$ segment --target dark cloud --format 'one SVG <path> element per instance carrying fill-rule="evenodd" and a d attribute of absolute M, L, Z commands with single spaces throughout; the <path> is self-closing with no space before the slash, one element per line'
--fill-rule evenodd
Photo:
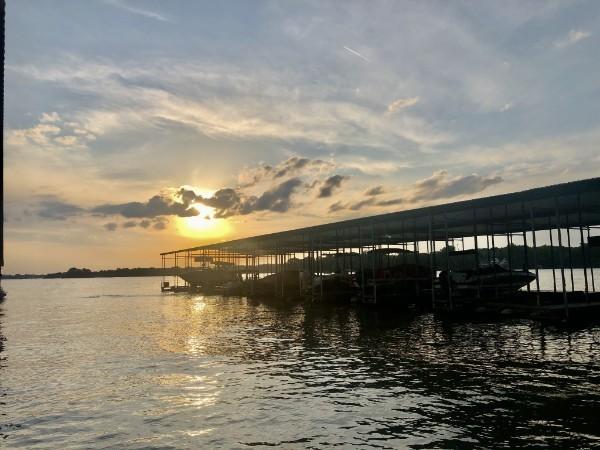
<path fill-rule="evenodd" d="M 272 189 L 265 192 L 254 202 L 250 202 L 252 205 L 252 210 L 261 211 L 268 210 L 278 212 L 285 212 L 291 207 L 291 197 L 295 190 L 297 188 L 302 185 L 302 181 L 297 178 L 293 178 L 284 182 Z"/>
<path fill-rule="evenodd" d="M 282 178 L 286 176 L 298 175 L 303 172 L 311 170 L 319 170 L 323 168 L 332 167 L 331 163 L 318 159 L 312 159 L 303 157 L 293 156 L 285 160 L 274 166 L 262 164 L 257 167 L 244 169 L 239 176 L 240 187 L 251 187 L 264 180 L 272 180 Z"/>
<path fill-rule="evenodd" d="M 50 199 L 48 200 L 42 200 L 38 205 L 37 214 L 41 217 L 53 220 L 63 220 L 80 214 L 86 210 L 78 206 L 58 200 Z"/>
<path fill-rule="evenodd" d="M 296 173 L 300 171 L 306 167 L 313 162 L 309 159 L 305 158 L 292 157 L 277 166 L 274 173 L 273 178 L 280 178 L 289 174 Z M 320 160 L 316 160 L 315 162 L 320 162 Z"/>
<path fill-rule="evenodd" d="M 127 221 L 121 224 L 121 228 L 130 228 L 139 227 L 145 229 L 147 229 L 151 227 L 156 230 L 162 230 L 166 229 L 169 222 L 169 220 L 163 216 L 159 216 L 150 220 L 151 219 L 145 219 L 138 222 L 134 221 Z"/>
<path fill-rule="evenodd" d="M 166 222 L 158 221 L 160 222 L 156 222 L 153 224 L 153 228 L 156 230 L 162 230 L 166 229 L 167 222 L 166 224 Z"/>
<path fill-rule="evenodd" d="M 184 188 L 180 188 L 178 192 L 178 194 L 181 199 L 182 203 L 186 205 L 190 205 L 192 203 L 196 200 L 197 196 L 193 190 L 189 190 Z"/>
<path fill-rule="evenodd" d="M 223 218 L 235 215 L 245 215 L 260 211 L 269 211 L 282 213 L 288 211 L 291 206 L 291 198 L 296 189 L 303 184 L 299 178 L 292 178 L 280 184 L 258 196 L 252 196 L 246 197 L 239 192 L 232 189 L 217 191 L 212 198 L 200 200 L 204 203 L 216 209 L 215 218 Z"/>
<path fill-rule="evenodd" d="M 365 194 L 367 196 L 375 196 L 383 194 L 385 192 L 382 186 L 375 186 L 366 191 Z"/>
<path fill-rule="evenodd" d="M 404 201 L 398 198 L 395 199 L 381 200 L 378 201 L 372 196 L 365 199 L 348 205 L 347 209 L 354 211 L 357 211 L 365 207 L 370 206 L 380 206 L 384 207 L 398 205 L 403 203 Z"/>
<path fill-rule="evenodd" d="M 363 208 L 363 207 L 375 204 L 375 199 L 372 197 L 353 203 L 344 203 L 340 201 L 332 204 L 329 208 L 329 212 L 332 213 L 344 210 L 348 210 L 357 211 Z"/>
<path fill-rule="evenodd" d="M 103 226 L 107 231 L 111 231 L 111 232 L 116 230 L 117 228 L 117 223 L 111 222 L 103 225 Z"/>
<path fill-rule="evenodd" d="M 147 229 L 151 227 L 156 230 L 162 230 L 166 229 L 169 222 L 169 220 L 162 216 L 151 219 L 145 219 L 138 222 L 134 221 L 128 221 L 124 222 L 119 226 L 122 228 L 130 228 L 139 227 L 145 229 Z M 113 223 L 109 224 L 106 224 L 105 227 L 110 226 L 110 231 L 114 231 L 117 227 L 117 223 Z"/>
<path fill-rule="evenodd" d="M 198 215 L 199 213 L 195 208 L 191 207 L 189 201 L 177 202 L 170 198 L 160 195 L 155 195 L 147 203 L 136 202 L 132 202 L 121 204 L 108 204 L 102 205 L 92 208 L 90 212 L 100 215 L 120 215 L 126 218 L 152 218 L 160 216 L 173 215 L 181 217 L 189 217 Z"/>
<path fill-rule="evenodd" d="M 480 192 L 492 185 L 502 182 L 502 178 L 498 176 L 492 177 L 486 177 L 475 174 L 449 177 L 447 171 L 434 172 L 430 177 L 418 181 L 412 186 L 407 189 L 404 198 L 395 198 L 380 200 L 376 200 L 376 197 L 384 192 L 383 187 L 377 186 L 368 190 L 363 194 L 368 198 L 352 203 L 347 203 L 337 202 L 329 206 L 329 212 L 337 212 L 343 210 L 348 210 L 357 211 L 368 206 L 377 206 L 386 207 L 404 204 L 410 204 L 422 201 L 441 199 L 476 193 Z"/>
<path fill-rule="evenodd" d="M 375 203 L 375 199 L 373 198 L 369 198 L 352 204 L 348 206 L 348 210 L 349 209 L 353 211 L 357 211 L 363 208 L 363 207 L 371 205 Z"/>
<path fill-rule="evenodd" d="M 397 199 L 391 199 L 378 201 L 376 204 L 378 206 L 392 206 L 401 204 L 405 202 L 404 200 L 400 198 L 395 198 Z"/>
<path fill-rule="evenodd" d="M 410 199 L 412 201 L 431 200 L 454 197 L 462 195 L 478 193 L 484 190 L 488 187 L 503 181 L 502 177 L 486 177 L 475 174 L 452 177 L 449 177 L 447 171 L 443 170 L 434 173 L 432 176 L 415 183 Z"/>
<path fill-rule="evenodd" d="M 343 181 L 347 179 L 347 177 L 339 175 L 333 175 L 327 179 L 323 182 L 319 189 L 318 198 L 326 198 L 331 197 L 335 189 L 340 188 Z"/>
<path fill-rule="evenodd" d="M 329 206 L 329 212 L 332 213 L 347 209 L 347 207 L 348 205 L 341 202 L 342 201 L 337 201 Z"/>
<path fill-rule="evenodd" d="M 218 190 L 210 197 L 204 197 L 196 194 L 189 190 L 181 189 L 178 191 L 180 198 L 186 198 L 188 202 L 194 202 L 201 203 L 215 209 L 214 218 L 224 218 L 239 215 L 245 215 L 260 211 L 284 212 L 288 211 L 292 203 L 292 196 L 298 188 L 303 185 L 302 181 L 298 178 L 291 178 L 266 191 L 259 196 L 249 196 L 243 193 L 240 189 L 228 188 L 223 188 Z"/>
<path fill-rule="evenodd" d="M 181 202 L 164 195 L 156 195 L 146 202 L 131 202 L 120 204 L 107 204 L 96 206 L 90 209 L 85 208 L 50 197 L 40 201 L 35 208 L 35 211 L 40 217 L 53 220 L 64 220 L 70 217 L 85 214 L 89 214 L 100 216 L 119 215 L 128 219 L 139 218 L 143 218 L 152 219 L 157 217 L 173 215 L 184 217 L 196 216 L 200 213 L 190 205 L 194 198 L 182 189 L 180 192 Z M 124 229 L 134 227 L 138 224 L 133 221 L 128 221 L 123 224 Z"/>
<path fill-rule="evenodd" d="M 214 208 L 218 211 L 233 211 L 240 208 L 239 207 L 243 200 L 242 192 L 232 188 L 224 188 L 218 190 L 209 198 L 197 197 L 197 200 L 206 205 Z"/>

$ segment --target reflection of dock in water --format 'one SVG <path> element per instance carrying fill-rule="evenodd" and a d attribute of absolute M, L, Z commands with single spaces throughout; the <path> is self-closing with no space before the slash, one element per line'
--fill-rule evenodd
<path fill-rule="evenodd" d="M 600 177 L 520 192 L 379 215 L 161 253 L 163 268 L 176 267 L 184 271 L 181 277 L 163 281 L 162 290 L 168 292 L 195 290 L 240 295 L 319 300 L 354 301 L 403 307 L 415 307 L 446 311 L 472 310 L 534 313 L 540 315 L 559 311 L 561 315 L 600 310 L 600 300 L 593 260 L 598 257 L 600 214 Z M 553 290 L 542 290 L 539 280 L 540 252 L 549 250 L 552 258 Z M 573 269 L 583 269 L 583 286 L 575 288 Z M 500 262 L 500 246 L 506 246 L 506 259 Z"/>

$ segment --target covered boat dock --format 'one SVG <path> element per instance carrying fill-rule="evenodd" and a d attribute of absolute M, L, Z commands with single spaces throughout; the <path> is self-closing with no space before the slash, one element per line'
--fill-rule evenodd
<path fill-rule="evenodd" d="M 523 191 L 336 222 L 161 253 L 162 267 L 193 270 L 205 267 L 208 261 L 221 265 L 228 265 L 241 273 L 251 295 L 254 282 L 264 276 L 300 268 L 313 277 L 322 277 L 330 273 L 352 273 L 360 283 L 360 301 L 379 304 L 381 298 L 381 282 L 375 274 L 394 265 L 411 265 L 430 268 L 428 273 L 403 273 L 404 279 L 413 278 L 414 292 L 404 294 L 436 309 L 452 310 L 458 306 L 483 297 L 489 304 L 510 305 L 514 308 L 552 309 L 561 308 L 568 316 L 570 309 L 600 306 L 598 268 L 594 267 L 600 244 L 600 177 Z M 479 289 L 468 299 L 453 290 L 452 282 L 440 290 L 439 271 L 449 273 L 466 264 L 475 270 L 483 265 L 494 265 L 501 245 L 506 248 L 504 265 L 510 270 L 517 269 L 534 273 L 536 278 L 508 299 L 497 293 L 482 293 Z M 542 249 L 550 252 L 552 275 L 552 289 L 541 287 L 539 254 Z M 163 283 L 163 290 L 184 290 L 191 287 L 177 277 L 173 282 Z M 290 294 L 282 280 L 273 291 L 274 296 L 284 297 Z M 583 273 L 583 286 L 576 286 L 574 268 Z M 317 300 L 323 295 L 322 288 L 311 291 L 310 297 Z"/>

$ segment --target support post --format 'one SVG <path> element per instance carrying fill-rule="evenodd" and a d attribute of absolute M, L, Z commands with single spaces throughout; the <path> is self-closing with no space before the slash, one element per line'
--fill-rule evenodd
<path fill-rule="evenodd" d="M 372 248 L 371 267 L 372 271 L 373 293 L 373 299 L 374 303 L 377 303 L 377 291 L 376 280 L 375 267 L 376 247 L 375 240 L 374 225 L 371 220 L 371 240 Z"/>
<path fill-rule="evenodd" d="M 418 245 L 417 226 L 416 217 L 413 222 L 414 228 L 413 232 L 414 242 L 414 248 L 413 246 L 414 252 L 415 266 L 419 267 L 419 249 Z M 419 284 L 415 281 L 415 289 L 416 297 L 419 298 L 420 296 Z"/>
<path fill-rule="evenodd" d="M 537 244 L 535 230 L 534 216 L 532 207 L 530 202 L 528 205 L 529 209 L 530 217 L 530 222 L 532 235 L 533 247 L 533 262 L 535 270 L 536 282 L 536 303 L 539 308 L 540 305 L 540 287 L 539 274 L 539 270 L 537 262 Z"/>
<path fill-rule="evenodd" d="M 473 232 L 474 240 L 475 262 L 475 270 L 477 275 L 479 275 L 480 267 L 479 255 L 478 238 L 477 218 L 476 213 L 476 209 L 473 209 Z M 477 298 L 480 299 L 481 297 L 481 287 L 479 284 L 477 287 Z M 463 250 L 464 248 L 464 241 L 463 243 Z"/>
<path fill-rule="evenodd" d="M 324 282 L 323 263 L 323 254 L 322 237 L 320 237 L 319 242 L 319 259 L 320 281 L 320 301 L 324 300 L 323 299 L 323 286 Z"/>
<path fill-rule="evenodd" d="M 361 288 L 362 298 L 364 302 L 365 296 L 365 283 L 364 270 L 363 257 L 362 240 L 361 227 L 359 224 L 358 228 L 359 250 L 359 260 L 361 275 Z"/>
<path fill-rule="evenodd" d="M 552 219 L 550 216 L 548 219 L 549 227 L 550 247 L 551 263 L 552 267 L 553 283 L 553 290 L 556 294 L 557 291 L 556 278 L 555 264 L 554 255 L 554 248 L 552 230 Z"/>
<path fill-rule="evenodd" d="M 450 263 L 448 245 L 448 233 L 447 218 L 446 213 L 443 213 L 444 228 L 445 236 L 445 245 L 446 265 L 448 285 L 448 305 L 451 312 L 453 310 L 452 287 L 451 277 L 450 270 Z"/>
<path fill-rule="evenodd" d="M 529 270 L 528 246 L 525 217 L 525 205 L 521 204 L 522 227 L 523 231 L 522 232 L 524 252 L 524 270 L 528 272 Z M 529 282 L 526 287 L 528 293 L 531 291 L 530 284 Z"/>
<path fill-rule="evenodd" d="M 554 201 L 555 205 L 555 209 L 556 225 L 558 234 L 559 256 L 559 261 L 560 267 L 564 306 L 565 310 L 565 314 L 567 318 L 569 317 L 568 300 L 566 287 L 566 283 L 564 271 L 564 265 L 562 251 L 562 235 L 560 225 L 559 209 L 558 204 L 558 200 L 555 196 Z"/>
<path fill-rule="evenodd" d="M 428 240 L 430 244 L 429 260 L 430 266 L 431 290 L 431 295 L 432 309 L 435 310 L 435 284 L 436 272 L 433 261 L 435 249 L 435 245 L 433 235 L 433 220 L 432 215 L 429 215 L 428 232 Z"/>
<path fill-rule="evenodd" d="M 565 222 L 567 234 L 567 245 L 568 259 L 570 276 L 571 286 L 571 291 L 573 292 L 575 291 L 574 280 L 573 268 L 572 253 L 570 233 L 569 215 L 566 212 L 565 217 Z"/>
<path fill-rule="evenodd" d="M 590 271 L 592 286 L 592 290 L 595 294 L 595 280 L 593 266 L 593 262 L 591 258 L 592 254 L 592 253 L 589 246 L 590 236 L 590 228 L 588 225 L 587 227 L 588 249 L 588 259 L 590 267 Z"/>
<path fill-rule="evenodd" d="M 589 302 L 589 291 L 587 271 L 586 255 L 584 243 L 584 237 L 582 224 L 581 209 L 581 203 L 580 196 L 578 193 L 577 197 L 578 215 L 580 242 L 582 264 L 584 272 L 584 284 L 585 288 L 584 293 L 586 301 Z"/>

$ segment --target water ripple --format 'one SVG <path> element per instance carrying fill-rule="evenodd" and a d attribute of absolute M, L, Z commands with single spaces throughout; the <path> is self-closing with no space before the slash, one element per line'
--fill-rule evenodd
<path fill-rule="evenodd" d="M 524 320 L 473 323 L 444 321 L 430 314 L 405 316 L 388 311 L 336 306 L 266 304 L 242 298 L 193 295 L 157 296 L 155 279 L 107 279 L 60 282 L 21 280 L 5 284 L 11 296 L 0 308 L 0 442 L 12 448 L 268 448 L 318 448 L 351 447 L 368 448 L 595 447 L 600 439 L 600 327 L 594 325 L 573 330 L 550 327 Z"/>

